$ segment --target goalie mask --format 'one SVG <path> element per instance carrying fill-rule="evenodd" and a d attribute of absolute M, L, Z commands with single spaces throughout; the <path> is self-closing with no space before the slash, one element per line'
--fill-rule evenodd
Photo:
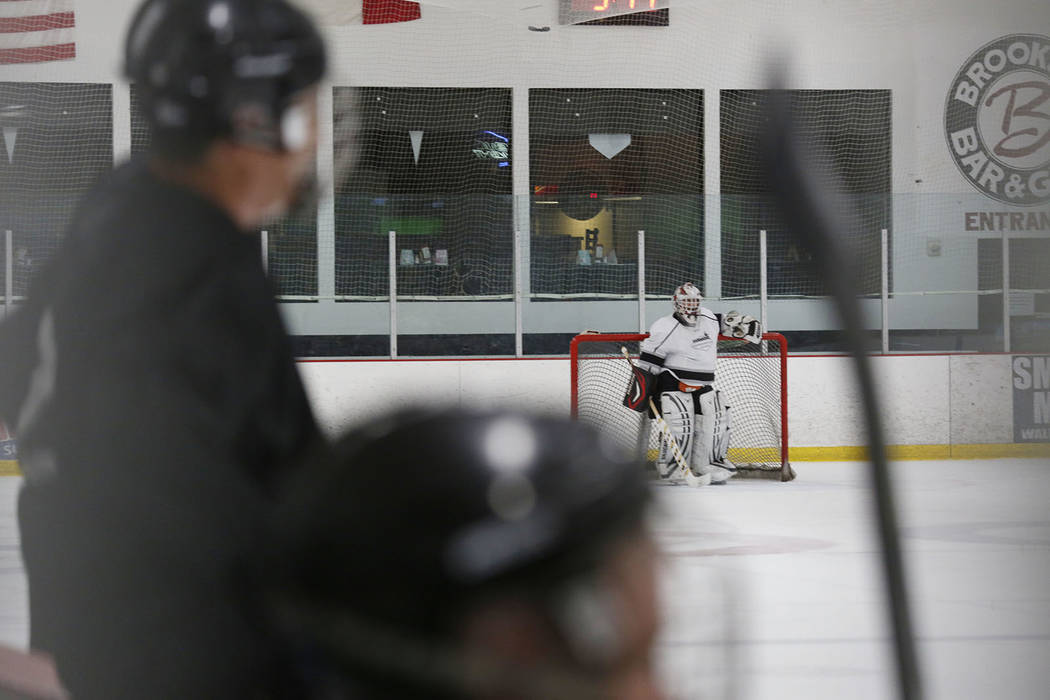
<path fill-rule="evenodd" d="M 675 314 L 685 323 L 689 325 L 695 325 L 700 312 L 701 303 L 703 298 L 699 289 L 690 282 L 686 282 L 675 290 L 673 297 L 673 303 Z"/>

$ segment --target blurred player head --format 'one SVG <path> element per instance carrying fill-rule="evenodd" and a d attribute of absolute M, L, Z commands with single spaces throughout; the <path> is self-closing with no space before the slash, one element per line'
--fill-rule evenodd
<path fill-rule="evenodd" d="M 326 71 L 326 53 L 322 39 L 311 20 L 285 0 L 145 0 L 133 20 L 126 41 L 126 71 L 138 99 L 140 112 L 150 126 L 153 163 L 158 172 L 202 191 L 226 210 L 242 228 L 250 228 L 288 211 L 309 190 L 314 177 L 317 128 L 316 87 Z"/>
<path fill-rule="evenodd" d="M 699 314 L 701 303 L 703 300 L 700 290 L 690 282 L 686 282 L 676 289 L 673 296 L 673 304 L 675 313 L 686 323 L 690 325 L 695 325 Z"/>
<path fill-rule="evenodd" d="M 341 440 L 335 459 L 303 477 L 284 506 L 276 525 L 276 552 L 268 562 L 270 600 L 280 627 L 314 662 L 314 678 L 330 673 L 323 686 L 342 691 L 330 697 L 387 698 L 569 699 L 658 697 L 649 656 L 657 626 L 654 572 L 656 552 L 643 522 L 649 498 L 642 468 L 581 423 L 506 414 L 411 413 L 383 421 Z"/>

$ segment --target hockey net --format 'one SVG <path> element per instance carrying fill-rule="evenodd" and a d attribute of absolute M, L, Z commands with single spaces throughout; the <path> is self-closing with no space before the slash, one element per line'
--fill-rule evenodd
<path fill-rule="evenodd" d="M 738 476 L 791 480 L 795 476 L 788 459 L 787 402 L 787 342 L 781 334 L 765 333 L 761 345 L 720 336 L 715 386 L 723 393 L 724 402 L 730 409 L 732 430 L 728 458 L 740 468 Z M 625 347 L 633 362 L 639 358 L 639 346 L 647 334 L 619 334 L 587 333 L 575 336 L 570 345 L 571 379 L 571 409 L 573 418 L 594 424 L 612 440 L 650 462 L 654 460 L 660 441 L 660 429 L 650 425 L 650 415 L 636 412 L 622 405 L 631 377 L 631 368 L 623 354 Z"/>

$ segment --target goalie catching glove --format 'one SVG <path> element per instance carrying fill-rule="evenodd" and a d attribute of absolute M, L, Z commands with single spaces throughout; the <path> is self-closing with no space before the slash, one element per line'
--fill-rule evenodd
<path fill-rule="evenodd" d="M 756 318 L 734 311 L 723 315 L 721 319 L 721 332 L 723 336 L 742 339 L 752 343 L 759 343 L 762 338 L 762 331 L 761 324 Z"/>

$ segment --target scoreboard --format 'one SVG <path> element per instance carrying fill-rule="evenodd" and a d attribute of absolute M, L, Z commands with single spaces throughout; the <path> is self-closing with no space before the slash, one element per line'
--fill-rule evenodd
<path fill-rule="evenodd" d="M 560 23 L 564 25 L 581 23 L 607 25 L 667 26 L 669 0 L 560 0 Z"/>

